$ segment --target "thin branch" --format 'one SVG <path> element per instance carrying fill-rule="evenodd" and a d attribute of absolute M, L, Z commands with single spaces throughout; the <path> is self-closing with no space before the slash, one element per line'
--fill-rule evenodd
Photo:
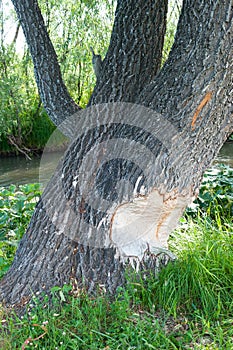
<path fill-rule="evenodd" d="M 29 160 L 31 160 L 31 158 L 26 152 L 24 149 L 20 148 L 17 143 L 13 135 L 8 135 L 8 140 L 10 143 L 11 144 L 21 153 Z M 27 149 L 25 150 L 30 151 L 31 150 Z"/>
<path fill-rule="evenodd" d="M 12 43 L 13 44 L 15 44 L 17 40 L 19 32 L 20 27 L 20 23 L 17 23 L 17 25 L 14 37 Z"/>

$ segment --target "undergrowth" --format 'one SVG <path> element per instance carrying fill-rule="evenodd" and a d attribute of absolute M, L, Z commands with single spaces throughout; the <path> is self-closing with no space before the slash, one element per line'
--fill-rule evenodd
<path fill-rule="evenodd" d="M 210 349 L 233 349 L 233 281 L 232 277 L 233 255 L 232 191 L 232 174 L 230 169 L 220 168 L 208 182 L 206 177 L 201 190 L 202 199 L 198 199 L 195 206 L 188 209 L 186 215 L 182 218 L 180 227 L 171 235 L 169 243 L 170 250 L 177 256 L 176 260 L 161 271 L 158 277 L 142 278 L 131 274 L 125 288 L 119 288 L 117 295 L 111 301 L 101 290 L 96 297 L 87 296 L 84 292 L 74 295 L 69 285 L 52 288 L 52 304 L 48 304 L 48 296 L 35 295 L 25 315 L 20 318 L 11 311 L 1 310 L 0 325 L 1 332 L 0 349 L 85 349 L 89 350 L 100 349 Z M 0 227 L 4 231 L 8 226 L 15 232 L 14 241 L 21 237 L 21 221 L 23 230 L 31 214 L 33 200 L 23 187 L 18 189 L 11 187 L 13 193 L 12 206 L 4 198 L 4 189 L 1 199 L 1 212 L 9 216 Z M 5 256 L 4 271 L 10 263 L 13 253 L 12 248 L 8 241 L 12 239 L 9 234 L 1 242 L 4 255 L 9 248 L 9 262 Z M 203 197 L 210 200 L 209 205 L 204 205 Z M 34 194 L 37 198 L 40 189 L 36 186 Z M 19 199 L 24 202 L 23 207 L 16 203 Z M 17 207 L 21 210 L 17 216 Z"/>
<path fill-rule="evenodd" d="M 0 187 L 0 279 L 11 265 L 17 246 L 25 231 L 34 210 L 36 202 L 37 202 L 41 193 L 40 184 L 30 184 L 24 185 L 17 186 L 13 185 L 6 187 Z"/>

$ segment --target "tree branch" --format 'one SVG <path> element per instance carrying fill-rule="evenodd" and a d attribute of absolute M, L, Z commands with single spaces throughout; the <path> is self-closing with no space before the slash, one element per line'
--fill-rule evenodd
<path fill-rule="evenodd" d="M 199 97 L 202 92 L 205 94 L 207 89 L 217 91 L 219 87 L 219 75 L 222 74 L 221 85 L 225 85 L 226 91 L 230 86 L 229 82 L 232 76 L 232 60 L 233 54 L 232 45 L 233 23 L 228 21 L 231 0 L 224 1 L 224 4 L 220 1 L 205 0 L 184 0 L 176 34 L 175 41 L 167 61 L 160 72 L 151 83 L 146 86 L 138 98 L 138 102 L 159 112 L 167 114 L 174 121 L 178 118 L 183 104 L 188 105 L 188 103 Z M 231 20 L 233 11 L 231 6 Z"/>
<path fill-rule="evenodd" d="M 117 6 L 112 34 L 108 51 L 103 63 L 102 74 L 98 81 L 89 104 L 100 103 L 114 101 L 135 102 L 139 93 L 154 77 L 157 73 L 161 66 L 162 52 L 166 27 L 167 0 L 148 1 L 140 0 L 119 0 Z"/>
<path fill-rule="evenodd" d="M 186 178 L 193 178 L 193 188 L 198 188 L 203 173 L 217 154 L 223 143 L 233 131 L 232 100 L 233 70 L 233 48 L 232 44 L 233 30 L 233 13 L 232 0 L 221 1 L 205 0 L 184 0 L 174 44 L 168 59 L 162 69 L 152 82 L 146 86 L 137 100 L 137 103 L 150 108 L 162 114 L 179 132 L 186 146 L 187 156 L 183 155 L 182 160 L 185 166 L 183 171 L 187 173 Z M 184 145 L 178 143 L 174 148 L 177 153 Z M 199 180 L 194 174 L 200 173 Z"/>
<path fill-rule="evenodd" d="M 12 43 L 12 44 L 16 44 L 16 43 L 18 36 L 20 27 L 20 23 L 17 23 L 17 25 L 14 37 Z"/>
<path fill-rule="evenodd" d="M 38 6 L 37 0 L 26 0 L 22 1 L 12 0 L 14 6 L 28 44 L 34 64 L 35 76 L 40 96 L 44 106 L 49 116 L 54 123 L 58 125 L 71 115 L 81 109 L 73 100 L 69 94 L 63 81 L 59 65 L 55 51 L 47 32 L 41 12 Z"/>

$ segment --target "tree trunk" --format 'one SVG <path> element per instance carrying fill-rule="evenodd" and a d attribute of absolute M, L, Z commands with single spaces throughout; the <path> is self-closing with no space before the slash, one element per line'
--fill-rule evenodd
<path fill-rule="evenodd" d="M 233 65 L 232 38 L 232 1 L 200 1 L 184 0 L 174 45 L 168 60 L 160 71 L 156 74 L 161 63 L 161 50 L 152 48 L 151 40 L 155 41 L 156 47 L 161 48 L 164 34 L 164 20 L 167 6 L 165 1 L 141 1 L 125 0 L 119 1 L 110 46 L 103 65 L 102 72 L 87 109 L 64 121 L 62 126 L 72 137 L 70 144 L 53 177 L 47 186 L 36 208 L 28 229 L 20 243 L 12 266 L 0 283 L 1 296 L 7 304 L 21 303 L 33 292 L 47 290 L 54 285 L 60 285 L 71 280 L 91 291 L 99 284 L 113 294 L 119 285 L 124 284 L 124 272 L 127 265 L 131 264 L 137 269 L 159 269 L 159 264 L 165 264 L 172 256 L 167 249 L 167 239 L 186 206 L 197 195 L 203 173 L 210 164 L 233 128 L 232 105 L 232 69 Z M 158 29 L 159 38 L 154 37 Z"/>
<path fill-rule="evenodd" d="M 46 27 L 40 10 L 37 1 L 33 0 L 23 0 L 25 1 L 11 0 L 14 6 L 25 36 L 33 60 L 35 76 L 40 96 L 44 106 L 50 118 L 57 126 L 72 114 L 80 110 L 76 103 L 72 100 L 62 79 L 60 68 L 57 60 L 57 56 L 46 29 Z"/>
<path fill-rule="evenodd" d="M 162 57 L 162 52 L 166 27 L 167 4 L 167 0 L 148 1 L 140 0 L 129 0 L 125 1 L 118 1 L 112 34 L 108 51 L 103 63 L 102 73 L 89 104 L 93 104 L 118 101 L 131 102 L 137 102 L 137 98 L 142 89 L 153 79 L 160 68 Z"/>

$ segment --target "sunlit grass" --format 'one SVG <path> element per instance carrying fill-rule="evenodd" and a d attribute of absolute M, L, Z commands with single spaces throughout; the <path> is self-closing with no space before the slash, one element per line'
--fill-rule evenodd
<path fill-rule="evenodd" d="M 169 248 L 178 258 L 162 270 L 156 278 L 152 272 L 150 277 L 139 276 L 134 273 L 128 275 L 127 285 L 123 288 L 119 288 L 117 295 L 111 299 L 102 292 L 93 297 L 81 292 L 77 295 L 71 293 L 71 286 L 66 285 L 62 288 L 56 287 L 52 288 L 52 303 L 48 304 L 48 296 L 35 295 L 24 316 L 19 317 L 12 312 L 0 309 L 0 349 L 82 349 L 90 350 L 101 349 L 105 350 L 128 349 L 233 349 L 233 280 L 232 276 L 233 258 L 233 232 L 231 192 L 232 179 L 224 174 L 217 173 L 216 177 L 206 181 L 201 191 L 202 197 L 197 206 L 188 210 L 189 214 L 182 218 L 180 227 L 170 236 Z M 32 212 L 33 197 L 39 196 L 39 186 L 23 187 L 18 189 L 13 186 L 1 192 L 1 210 L 4 214 L 2 232 L 8 223 L 17 234 L 13 237 L 6 235 L 7 240 L 2 239 L 0 247 L 4 253 L 4 269 L 9 266 L 13 255 L 11 240 L 16 244 L 26 226 Z M 211 204 L 207 207 L 203 198 Z M 12 197 L 12 207 L 8 197 Z M 225 185 L 220 187 L 222 179 Z M 212 197 L 215 202 L 214 208 Z"/>
<path fill-rule="evenodd" d="M 139 279 L 135 282 L 133 278 L 129 279 L 126 288 L 121 288 L 113 300 L 100 293 L 95 297 L 90 297 L 83 293 L 76 297 L 72 295 L 70 286 L 52 288 L 53 298 L 52 306 L 48 304 L 48 299 L 45 295 L 43 302 L 35 296 L 33 303 L 34 307 L 29 309 L 26 315 L 21 318 L 15 317 L 2 311 L 1 318 L 2 343 L 1 349 L 29 348 L 44 349 L 214 349 L 233 349 L 233 343 L 233 293 L 232 276 L 233 256 L 232 251 L 233 225 L 229 222 L 229 230 L 220 231 L 215 223 L 206 225 L 205 220 L 200 219 L 184 222 L 180 229 L 175 232 L 170 240 L 170 248 L 177 255 L 178 259 L 163 269 L 157 278 Z"/>

